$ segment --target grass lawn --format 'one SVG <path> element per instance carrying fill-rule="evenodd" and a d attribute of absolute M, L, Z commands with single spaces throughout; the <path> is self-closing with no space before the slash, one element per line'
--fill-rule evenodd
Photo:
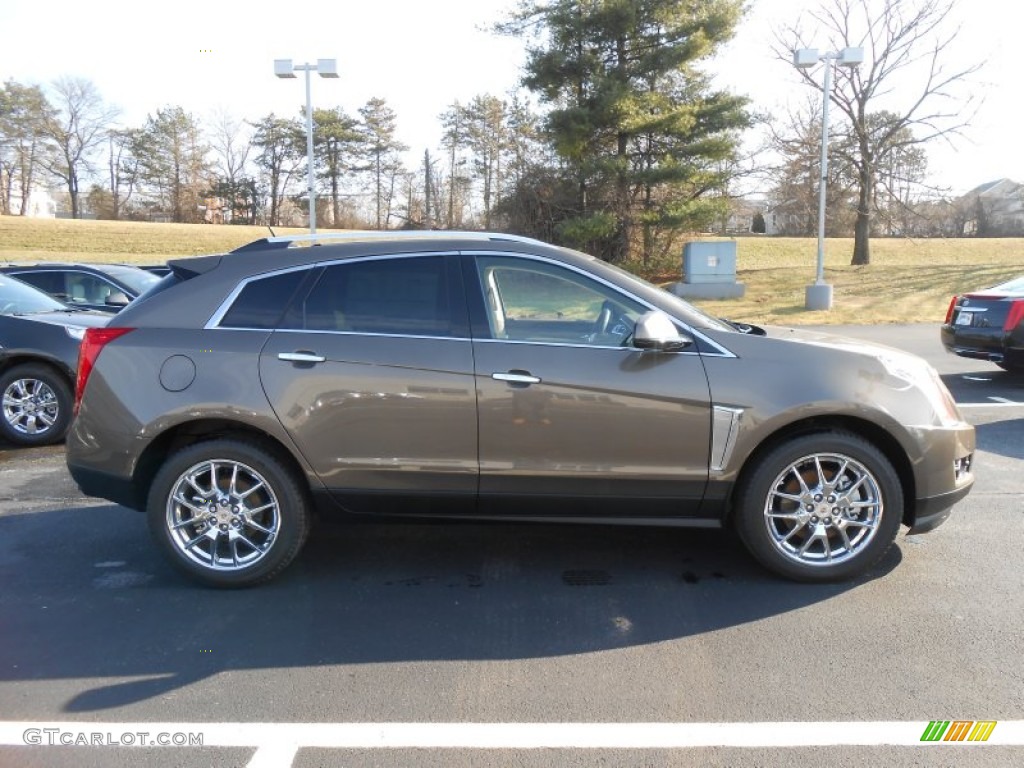
<path fill-rule="evenodd" d="M 815 280 L 816 240 L 812 238 L 743 237 L 737 240 L 737 279 L 747 288 L 743 298 L 717 301 L 693 301 L 711 314 L 763 324 L 853 324 L 941 322 L 952 294 L 990 286 L 1024 273 L 1024 238 L 928 240 L 880 239 L 872 240 L 872 264 L 865 267 L 850 267 L 853 239 L 829 239 L 826 244 L 825 281 L 833 285 L 834 307 L 826 312 L 805 311 L 804 289 Z M 154 264 L 176 257 L 222 252 L 270 234 L 266 227 L 255 227 L 32 219 L 0 215 L 0 261 L 73 261 Z M 678 281 L 680 258 L 642 271 L 657 283 Z M 275 229 L 276 234 L 302 233 L 306 230 Z"/>

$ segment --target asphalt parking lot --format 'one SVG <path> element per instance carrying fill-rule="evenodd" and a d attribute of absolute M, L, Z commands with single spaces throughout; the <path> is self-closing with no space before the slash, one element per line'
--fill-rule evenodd
<path fill-rule="evenodd" d="M 1024 378 L 943 353 L 935 325 L 828 329 L 913 350 L 935 364 L 978 432 L 977 485 L 944 526 L 925 536 L 900 535 L 892 552 L 870 575 L 849 583 L 813 587 L 780 581 L 758 568 L 728 532 L 470 524 L 323 526 L 284 576 L 261 588 L 236 592 L 205 591 L 181 580 L 152 547 L 141 514 L 80 496 L 67 475 L 61 447 L 0 450 L 0 766 L 219 765 L 236 766 L 722 765 L 1005 766 L 1022 763 L 1024 747 L 959 743 L 843 746 L 846 733 L 865 723 L 905 727 L 913 744 L 929 720 L 997 721 L 1024 721 L 1024 602 L 1021 573 L 1024 520 Z M 706 741 L 683 746 L 691 724 L 728 725 Z M 730 734 L 755 732 L 762 722 L 782 736 L 739 746 Z M 186 746 L 137 746 L 162 734 Z M 609 724 L 595 732 L 563 724 Z M 471 724 L 501 725 L 481 734 Z"/>

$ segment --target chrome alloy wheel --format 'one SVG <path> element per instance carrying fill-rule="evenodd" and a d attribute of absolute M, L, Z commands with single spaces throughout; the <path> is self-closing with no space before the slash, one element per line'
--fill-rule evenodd
<path fill-rule="evenodd" d="M 877 532 L 884 511 L 880 483 L 863 464 L 849 457 L 838 454 L 812 454 L 799 459 L 791 464 L 779 474 L 771 485 L 764 506 L 764 519 L 772 544 L 786 558 L 802 565 L 829 566 L 851 559 L 866 548 Z"/>
<path fill-rule="evenodd" d="M 236 571 L 251 567 L 267 555 L 278 536 L 281 522 L 279 502 L 271 486 L 259 472 L 241 462 L 215 459 L 203 461 L 190 467 L 177 478 L 167 499 L 165 519 L 171 543 L 186 557 L 205 568 L 220 571 Z"/>
<path fill-rule="evenodd" d="M 12 381 L 3 392 L 2 399 L 3 417 L 13 430 L 20 434 L 32 436 L 44 434 L 53 429 L 60 415 L 60 404 L 54 390 L 45 382 L 35 378 L 20 378 Z"/>

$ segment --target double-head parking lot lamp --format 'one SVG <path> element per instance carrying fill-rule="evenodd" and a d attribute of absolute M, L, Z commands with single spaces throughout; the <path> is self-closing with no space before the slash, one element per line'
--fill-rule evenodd
<path fill-rule="evenodd" d="M 293 65 L 292 59 L 274 59 L 274 66 L 275 75 L 280 78 L 296 78 L 295 71 L 305 71 L 306 114 L 309 214 L 309 224 L 310 234 L 316 234 L 316 211 L 313 143 L 313 123 L 311 93 L 310 72 L 315 71 L 323 78 L 338 78 L 336 59 L 318 59 L 316 64 L 309 64 Z"/>

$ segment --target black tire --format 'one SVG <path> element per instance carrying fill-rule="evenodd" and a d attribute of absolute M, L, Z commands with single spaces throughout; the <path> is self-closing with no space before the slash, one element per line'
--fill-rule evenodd
<path fill-rule="evenodd" d="M 305 488 L 285 464 L 265 449 L 232 439 L 219 439 L 190 445 L 171 455 L 155 475 L 148 497 L 147 514 L 152 536 L 174 565 L 190 577 L 206 585 L 221 588 L 246 587 L 273 579 L 294 560 L 308 536 L 311 520 L 311 505 Z M 174 502 L 176 490 L 181 501 Z"/>
<path fill-rule="evenodd" d="M 757 459 L 737 493 L 734 522 L 738 534 L 755 559 L 775 573 L 801 582 L 826 582 L 847 579 L 863 573 L 882 558 L 892 545 L 901 523 L 904 502 L 902 486 L 892 464 L 875 446 L 853 434 L 841 432 L 808 435 L 788 440 Z"/>
<path fill-rule="evenodd" d="M 1003 361 L 994 363 L 999 367 L 1005 371 L 1018 374 L 1024 373 L 1024 363 L 1010 363 Z"/>
<path fill-rule="evenodd" d="M 37 446 L 56 443 L 64 439 L 71 422 L 73 401 L 71 385 L 65 376 L 57 370 L 44 364 L 28 363 L 14 366 L 0 377 L 0 397 L 2 401 L 0 408 L 0 433 L 8 440 L 21 446 Z"/>

